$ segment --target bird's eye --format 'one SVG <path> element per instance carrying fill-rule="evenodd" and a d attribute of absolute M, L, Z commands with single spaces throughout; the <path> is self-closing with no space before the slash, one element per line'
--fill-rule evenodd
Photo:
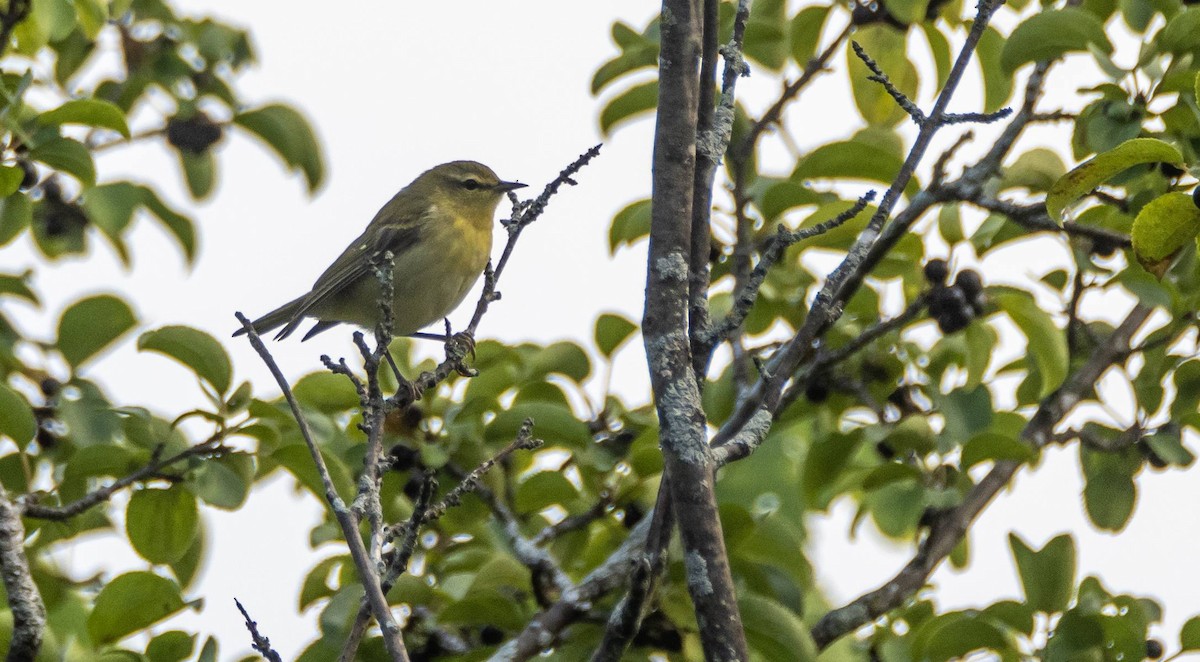
<path fill-rule="evenodd" d="M 461 182 L 462 187 L 468 190 L 476 190 L 481 188 L 482 184 L 478 181 L 474 179 L 467 179 Z"/>

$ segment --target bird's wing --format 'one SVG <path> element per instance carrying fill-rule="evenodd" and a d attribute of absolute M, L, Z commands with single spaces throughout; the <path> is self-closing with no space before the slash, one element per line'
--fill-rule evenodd
<path fill-rule="evenodd" d="M 375 256 L 391 250 L 395 260 L 402 260 L 405 253 L 418 243 L 423 223 L 415 223 L 385 224 L 370 228 L 350 245 L 317 280 L 311 292 L 304 297 L 281 334 L 290 334 L 312 308 L 351 285 L 372 273 L 371 263 Z"/>

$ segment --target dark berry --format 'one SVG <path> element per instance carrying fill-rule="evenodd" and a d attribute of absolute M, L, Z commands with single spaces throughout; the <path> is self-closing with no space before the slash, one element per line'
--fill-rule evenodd
<path fill-rule="evenodd" d="M 424 476 L 417 472 L 413 472 L 412 476 L 405 484 L 403 488 L 403 492 L 410 500 L 414 502 L 419 498 L 425 482 Z"/>
<path fill-rule="evenodd" d="M 497 627 L 489 624 L 484 626 L 480 632 L 480 642 L 486 646 L 492 646 L 497 645 L 504 640 L 504 631 Z"/>
<path fill-rule="evenodd" d="M 624 507 L 624 516 L 621 523 L 628 529 L 632 529 L 635 525 L 643 519 L 645 515 L 643 508 L 635 502 L 633 502 Z"/>
<path fill-rule="evenodd" d="M 924 266 L 923 270 L 926 280 L 933 285 L 943 285 L 949 273 L 949 267 L 947 262 L 942 259 L 934 259 L 928 261 Z"/>
<path fill-rule="evenodd" d="M 39 385 L 41 392 L 47 397 L 54 397 L 60 392 L 62 385 L 60 382 L 52 377 L 46 377 L 41 380 Z"/>
<path fill-rule="evenodd" d="M 59 439 L 54 433 L 45 426 L 39 426 L 36 433 L 35 439 L 37 443 L 42 450 L 52 450 L 57 446 Z"/>
<path fill-rule="evenodd" d="M 35 166 L 29 161 L 25 159 L 19 159 L 16 164 L 23 170 L 23 177 L 18 190 L 27 191 L 38 183 L 38 174 Z"/>
<path fill-rule="evenodd" d="M 822 381 L 812 381 L 805 387 L 805 396 L 810 402 L 817 403 L 821 403 L 828 399 L 830 392 L 827 384 Z"/>
<path fill-rule="evenodd" d="M 939 287 L 930 291 L 929 312 L 932 317 L 939 319 L 946 314 L 964 315 L 968 314 L 968 301 L 963 291 L 957 286 L 950 287 Z"/>
<path fill-rule="evenodd" d="M 202 112 L 198 112 L 189 117 L 174 117 L 169 120 L 166 129 L 168 142 L 181 151 L 197 154 L 202 154 L 222 138 L 223 132 L 222 127 L 214 122 Z"/>
<path fill-rule="evenodd" d="M 1197 186 L 1193 191 L 1192 195 L 1194 204 L 1200 209 L 1200 186 Z"/>
<path fill-rule="evenodd" d="M 955 312 L 951 311 L 947 311 L 937 317 L 937 322 L 940 329 L 945 335 L 949 335 L 965 329 L 969 324 L 972 318 L 964 311 Z"/>
<path fill-rule="evenodd" d="M 967 300 L 969 300 L 981 294 L 983 290 L 983 283 L 980 274 L 976 271 L 968 269 L 962 271 L 956 276 L 954 285 L 961 289 Z"/>
<path fill-rule="evenodd" d="M 1118 244 L 1111 239 L 1104 237 L 1097 237 L 1092 240 L 1091 249 L 1091 253 L 1102 258 L 1111 258 L 1116 252 L 1118 248 Z"/>
<path fill-rule="evenodd" d="M 392 469 L 398 471 L 407 471 L 419 465 L 420 455 L 418 451 L 398 443 L 390 449 L 389 454 Z"/>
<path fill-rule="evenodd" d="M 1164 653 L 1164 645 L 1159 641 L 1154 639 L 1150 639 L 1145 642 L 1146 648 L 1146 656 L 1150 659 L 1158 659 L 1162 657 Z"/>
<path fill-rule="evenodd" d="M 902 417 L 922 412 L 918 403 L 914 399 L 914 387 L 905 385 L 901 385 L 888 396 L 888 402 L 896 407 L 899 411 Z"/>

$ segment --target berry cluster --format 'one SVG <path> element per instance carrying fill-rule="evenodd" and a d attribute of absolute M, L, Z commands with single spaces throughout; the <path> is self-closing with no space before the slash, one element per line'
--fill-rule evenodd
<path fill-rule="evenodd" d="M 223 128 L 200 110 L 189 116 L 177 116 L 168 120 L 166 131 L 168 142 L 181 151 L 196 154 L 201 154 L 205 152 L 214 144 L 221 140 L 223 133 Z"/>
<path fill-rule="evenodd" d="M 948 285 L 949 267 L 945 260 L 932 259 L 924 267 L 924 274 L 931 286 L 928 309 L 930 314 L 937 322 L 939 327 L 944 334 L 951 334 L 966 328 L 971 320 L 984 313 L 985 301 L 982 278 L 977 271 L 966 269 L 958 273 L 953 283 Z"/>

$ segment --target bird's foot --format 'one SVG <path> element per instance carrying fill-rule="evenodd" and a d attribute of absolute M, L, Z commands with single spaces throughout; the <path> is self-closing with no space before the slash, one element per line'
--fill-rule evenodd
<path fill-rule="evenodd" d="M 449 336 L 445 344 L 446 358 L 455 364 L 455 369 L 461 376 L 472 377 L 478 375 L 477 371 L 465 365 L 464 359 L 469 355 L 474 361 L 476 344 L 472 335 L 468 332 L 460 332 Z"/>

